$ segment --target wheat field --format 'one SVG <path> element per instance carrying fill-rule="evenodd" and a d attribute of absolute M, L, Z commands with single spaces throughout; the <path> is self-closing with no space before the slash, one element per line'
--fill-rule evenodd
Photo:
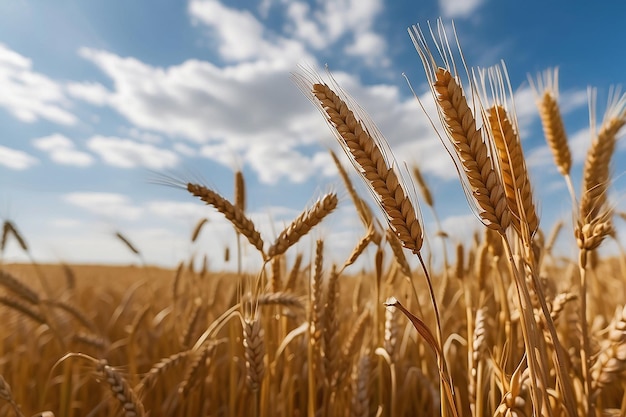
<path fill-rule="evenodd" d="M 611 159 L 626 118 L 626 95 L 613 92 L 586 155 L 578 193 L 572 179 L 572 154 L 560 112 L 557 70 L 550 70 L 531 78 L 547 144 L 571 197 L 573 224 L 542 225 L 523 150 L 505 65 L 470 71 L 439 25 L 431 40 L 416 26 L 409 31 L 423 65 L 438 113 L 430 116 L 441 140 L 456 165 L 470 208 L 485 227 L 469 241 L 458 241 L 448 229 L 426 239 L 419 208 L 430 209 L 439 225 L 434 197 L 418 166 L 404 172 L 373 121 L 331 77 L 304 68 L 294 74 L 295 83 L 318 109 L 355 170 L 350 172 L 332 152 L 349 200 L 340 200 L 335 192 L 323 195 L 274 237 L 262 235 L 246 213 L 245 178 L 237 172 L 233 202 L 202 184 L 171 179 L 166 181 L 223 214 L 238 233 L 238 247 L 215 256 L 240 257 L 245 253 L 261 256 L 264 265 L 256 272 L 223 272 L 211 270 L 209 258 L 199 269 L 190 258 L 175 270 L 141 267 L 21 264 L 0 264 L 0 414 L 39 417 L 139 416 L 447 416 L 626 416 L 626 253 L 607 256 L 598 251 L 608 239 L 620 243 L 614 224 L 621 216 L 608 194 L 613 173 Z M 295 245 L 343 204 L 351 204 L 362 223 L 362 236 L 344 263 L 329 263 L 324 239 L 316 240 L 310 260 Z M 1 250 L 12 239 L 28 254 L 27 236 L 20 235 L 17 224 L 4 221 Z M 564 259 L 554 248 L 559 234 L 577 243 L 578 256 Z M 369 195 L 358 195 L 352 179 L 355 171 L 369 188 Z M 138 256 L 142 253 L 119 231 L 116 237 Z M 207 219 L 200 219 L 190 238 L 196 241 Z M 354 265 L 365 256 L 372 270 L 360 270 Z M 439 263 L 424 255 L 427 239 Z"/>

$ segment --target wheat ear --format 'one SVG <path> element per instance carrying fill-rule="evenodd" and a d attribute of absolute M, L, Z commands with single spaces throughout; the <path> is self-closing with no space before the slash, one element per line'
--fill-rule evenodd
<path fill-rule="evenodd" d="M 329 193 L 315 203 L 312 208 L 306 210 L 285 229 L 279 235 L 268 251 L 268 257 L 273 258 L 286 252 L 288 248 L 298 242 L 300 238 L 309 233 L 312 228 L 318 224 L 337 207 L 338 199 L 336 193 Z"/>
<path fill-rule="evenodd" d="M 140 252 L 136 246 L 125 236 L 120 232 L 119 231 L 115 233 L 115 234 L 118 239 L 132 252 L 136 255 L 141 256 Z"/>
<path fill-rule="evenodd" d="M 358 195 L 350 178 L 344 167 L 335 153 L 331 149 L 330 153 L 336 167 L 353 202 L 361 220 L 364 226 L 369 228 L 372 225 L 374 217 L 367 203 Z M 379 236 L 378 242 L 380 242 L 380 238 Z"/>
<path fill-rule="evenodd" d="M 238 170 L 235 174 L 235 183 L 234 190 L 235 202 L 235 206 L 245 213 L 246 209 L 246 196 L 245 179 L 242 171 Z"/>
<path fill-rule="evenodd" d="M 545 138 L 553 154 L 554 160 L 558 170 L 563 176 L 568 177 L 570 173 L 572 162 L 572 158 L 558 102 L 559 93 L 558 90 L 558 68 L 549 69 L 538 75 L 536 83 L 530 76 L 529 81 L 536 97 L 536 101 L 542 124 Z"/>
<path fill-rule="evenodd" d="M 416 207 L 409 197 L 398 176 L 389 155 L 385 156 L 386 141 L 370 120 L 364 124 L 365 116 L 359 119 L 347 104 L 348 96 L 343 91 L 341 97 L 328 85 L 321 82 L 308 80 L 304 76 L 299 79 L 302 89 L 321 110 L 343 149 L 357 170 L 367 183 L 369 187 L 386 216 L 390 226 L 405 247 L 415 253 L 419 252 L 423 243 L 423 231 L 418 219 Z"/>
<path fill-rule="evenodd" d="M 264 332 L 261 326 L 260 318 L 257 312 L 255 317 L 243 319 L 243 342 L 246 367 L 246 377 L 249 388 L 254 392 L 259 391 L 262 383 L 265 372 L 265 361 L 264 363 L 265 351 Z"/>
<path fill-rule="evenodd" d="M 260 234 L 256 229 L 253 222 L 249 218 L 245 216 L 244 212 L 231 203 L 226 199 L 217 193 L 200 184 L 187 183 L 187 190 L 193 195 L 199 198 L 207 204 L 213 206 L 227 218 L 233 225 L 237 231 L 247 238 L 250 243 L 265 257 L 263 250 L 263 241 Z"/>
<path fill-rule="evenodd" d="M 420 170 L 417 166 L 413 166 L 413 176 L 416 180 L 420 190 L 423 198 L 427 205 L 434 208 L 434 199 L 431 191 L 424 179 Z"/>
<path fill-rule="evenodd" d="M 155 363 L 145 376 L 142 379 L 138 388 L 143 390 L 150 389 L 154 386 L 159 377 L 185 360 L 193 350 L 184 351 L 178 352 L 160 360 L 159 362 Z"/>
<path fill-rule="evenodd" d="M 369 416 L 369 387 L 371 367 L 371 358 L 369 353 L 365 353 L 360 359 L 358 365 L 355 369 L 353 376 L 352 387 L 352 396 L 350 412 L 350 417 L 364 417 Z"/>
<path fill-rule="evenodd" d="M 193 230 L 191 237 L 191 242 L 195 242 L 198 238 L 203 228 L 208 222 L 208 218 L 201 218 L 196 224 L 196 225 Z"/>
<path fill-rule="evenodd" d="M 40 300 L 39 294 L 33 289 L 24 283 L 19 280 L 9 273 L 4 271 L 0 271 L 0 285 L 3 286 L 15 295 L 28 302 L 35 305 L 39 304 Z"/>
<path fill-rule="evenodd" d="M 189 365 L 183 380 L 178 388 L 178 392 L 182 397 L 187 397 L 191 391 L 200 380 L 200 375 L 205 369 L 207 360 L 212 353 L 215 347 L 215 344 L 207 344 L 199 348 L 200 352 L 196 353 L 194 359 Z"/>
<path fill-rule="evenodd" d="M 11 297 L 0 296 L 0 303 L 21 313 L 27 316 L 33 320 L 41 324 L 46 323 L 46 319 L 40 312 L 35 310 L 33 306 L 22 301 L 19 298 Z"/>
<path fill-rule="evenodd" d="M 13 409 L 16 417 L 25 417 L 20 408 L 13 397 L 11 388 L 7 381 L 0 374 L 0 398 L 1 398 L 9 403 Z"/>
<path fill-rule="evenodd" d="M 3 224 L 3 229 L 2 238 L 0 244 L 0 252 L 4 252 L 9 235 L 12 234 L 20 247 L 24 252 L 28 253 L 28 246 L 24 238 L 20 233 L 13 222 L 9 220 L 5 220 Z"/>
<path fill-rule="evenodd" d="M 584 166 L 579 218 L 581 224 L 590 223 L 603 214 L 607 200 L 607 193 L 610 180 L 610 172 L 611 160 L 614 153 L 619 131 L 626 123 L 626 95 L 614 94 L 610 100 L 601 126 L 588 151 Z"/>
<path fill-rule="evenodd" d="M 528 236 L 533 236 L 539 228 L 539 221 L 536 211 L 529 178 L 518 132 L 506 109 L 500 104 L 487 109 L 487 115 L 500 164 L 501 176 L 503 181 L 506 198 L 512 214 L 513 225 L 520 235 L 528 232 Z"/>
<path fill-rule="evenodd" d="M 504 232 L 510 223 L 510 214 L 501 180 L 495 169 L 488 147 L 482 132 L 476 128 L 476 121 L 468 105 L 463 90 L 457 81 L 446 68 L 438 68 L 435 73 L 435 80 L 433 87 L 438 108 L 447 135 L 456 153 L 460 166 L 468 181 L 462 181 L 467 187 L 473 198 L 479 216 L 486 226 L 500 232 Z"/>
<path fill-rule="evenodd" d="M 121 405 L 124 412 L 125 417 L 141 417 L 145 416 L 145 413 L 143 405 L 127 381 L 112 367 L 104 360 L 100 360 L 96 366 L 96 370 L 106 381 L 115 397 Z"/>
<path fill-rule="evenodd" d="M 619 375 L 626 369 L 626 306 L 617 309 L 615 316 L 609 327 L 608 338 L 604 342 L 601 350 L 591 370 L 593 398 L 597 397 L 602 389 L 616 380 Z"/>

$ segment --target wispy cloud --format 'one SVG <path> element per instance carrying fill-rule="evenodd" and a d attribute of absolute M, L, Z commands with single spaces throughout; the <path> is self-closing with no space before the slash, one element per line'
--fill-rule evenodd
<path fill-rule="evenodd" d="M 84 209 L 93 214 L 112 219 L 137 220 L 143 213 L 143 208 L 137 205 L 133 204 L 130 198 L 122 194 L 101 192 L 74 192 L 63 195 L 63 200 L 70 204 Z"/>
<path fill-rule="evenodd" d="M 68 165 L 80 167 L 86 167 L 92 165 L 95 159 L 90 154 L 77 150 L 72 140 L 63 135 L 57 133 L 47 136 L 35 139 L 32 141 L 35 148 L 48 153 L 52 161 L 62 165 Z"/>
<path fill-rule="evenodd" d="M 442 17 L 447 18 L 467 18 L 472 16 L 476 11 L 484 2 L 484 0 L 439 0 L 439 4 L 442 15 Z"/>
<path fill-rule="evenodd" d="M 101 106 L 107 103 L 110 92 L 102 84 L 94 82 L 71 82 L 66 85 L 66 88 L 69 94 L 74 97 L 85 101 L 94 105 Z"/>
<path fill-rule="evenodd" d="M 25 170 L 38 163 L 38 159 L 23 151 L 10 148 L 0 145 L 0 165 L 3 165 L 8 168 L 16 170 Z"/>
<path fill-rule="evenodd" d="M 141 143 L 128 139 L 114 137 L 94 136 L 87 141 L 87 147 L 92 151 L 97 154 L 107 163 L 113 166 L 124 168 L 130 168 L 143 167 L 157 170 L 175 167 L 179 163 L 180 159 L 178 155 L 174 152 L 166 149 L 159 148 L 151 144 Z"/>
<path fill-rule="evenodd" d="M 66 109 L 70 102 L 64 94 L 62 85 L 44 75 L 33 70 L 31 60 L 10 49 L 4 45 L 0 43 L 0 92 L 0 106 L 12 115 L 21 121 L 31 123 L 43 119 L 62 125 L 72 125 L 76 123 L 77 118 Z"/>

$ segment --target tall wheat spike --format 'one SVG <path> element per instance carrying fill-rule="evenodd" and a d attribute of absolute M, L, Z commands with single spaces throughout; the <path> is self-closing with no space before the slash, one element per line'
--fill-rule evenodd
<path fill-rule="evenodd" d="M 297 75 L 297 80 L 302 90 L 322 112 L 344 151 L 367 184 L 386 216 L 390 226 L 405 248 L 417 254 L 421 249 L 423 242 L 423 233 L 415 203 L 410 198 L 396 170 L 390 154 L 386 152 L 386 141 L 374 125 L 356 105 L 352 105 L 351 100 L 345 92 L 334 86 L 338 94 L 328 85 L 318 80 L 316 76 Z M 358 115 L 353 111 L 357 109 Z"/>
<path fill-rule="evenodd" d="M 527 171 L 518 131 L 514 126 L 514 123 L 505 108 L 499 104 L 487 109 L 487 114 L 497 151 L 507 201 L 512 214 L 513 225 L 520 234 L 526 233 L 530 236 L 534 235 L 539 227 L 539 219 L 536 213 L 529 176 Z"/>
<path fill-rule="evenodd" d="M 492 156 L 493 151 L 488 133 L 477 128 L 476 117 L 482 116 L 482 109 L 473 93 L 472 98 L 475 108 L 475 115 L 471 110 L 457 74 L 453 61 L 448 61 L 447 55 L 442 56 L 445 67 L 439 67 L 431 53 L 426 39 L 418 27 L 413 27 L 410 35 L 421 59 L 437 105 L 437 111 L 447 137 L 447 141 L 441 140 L 455 163 L 470 204 L 485 226 L 502 233 L 508 228 L 511 219 L 503 184 Z M 438 47 L 443 55 L 444 48 L 449 48 L 444 35 Z M 477 87 L 471 84 L 472 92 Z"/>
<path fill-rule="evenodd" d="M 559 95 L 558 84 L 558 68 L 549 69 L 538 75 L 536 82 L 529 76 L 529 82 L 535 94 L 537 105 L 541 119 L 546 140 L 553 154 L 556 165 L 561 175 L 568 177 L 572 166 L 572 158 L 558 102 Z"/>
<path fill-rule="evenodd" d="M 611 160 L 614 153 L 619 131 L 626 123 L 626 94 L 620 96 L 619 92 L 615 92 L 610 98 L 601 126 L 588 151 L 584 166 L 579 221 L 582 224 L 590 223 L 602 215 L 605 208 L 610 177 Z M 592 114 L 595 109 L 591 109 Z"/>

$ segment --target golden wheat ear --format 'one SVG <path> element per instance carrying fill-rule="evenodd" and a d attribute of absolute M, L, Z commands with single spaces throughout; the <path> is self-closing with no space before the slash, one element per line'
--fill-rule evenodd
<path fill-rule="evenodd" d="M 579 219 L 584 222 L 588 222 L 599 216 L 607 202 L 607 194 L 611 173 L 611 161 L 620 131 L 626 123 L 626 94 L 620 94 L 620 90 L 615 90 L 610 96 L 602 123 L 597 133 L 592 132 L 595 136 L 588 151 L 584 165 Z M 592 124 L 594 125 L 595 115 L 594 105 L 592 104 L 590 109 Z M 596 102 L 593 97 L 591 103 Z"/>
<path fill-rule="evenodd" d="M 436 59 L 427 40 L 419 26 L 413 26 L 410 32 L 414 45 L 421 59 L 436 105 L 439 118 L 445 135 L 438 134 L 443 144 L 453 159 L 470 206 L 484 225 L 501 233 L 505 231 L 509 225 L 511 217 L 507 202 L 503 184 L 494 159 L 494 151 L 488 133 L 477 125 L 477 117 L 482 117 L 483 110 L 476 91 L 476 85 L 470 78 L 466 67 L 471 93 L 468 97 L 463 89 L 454 59 L 441 21 L 438 21 L 438 36 L 431 32 L 435 46 L 440 58 Z M 436 61 L 441 61 L 441 67 Z M 474 108 L 473 113 L 470 106 Z"/>
<path fill-rule="evenodd" d="M 499 170 L 511 216 L 513 226 L 520 236 L 533 237 L 539 227 L 539 222 L 533 196 L 531 184 L 522 147 L 515 107 L 513 94 L 506 67 L 503 62 L 501 65 L 478 71 L 480 80 L 476 82 L 482 89 L 481 100 L 488 108 L 484 110 L 482 116 L 485 129 L 495 149 L 496 166 Z"/>
<path fill-rule="evenodd" d="M 408 188 L 399 172 L 386 140 L 363 110 L 343 91 L 331 77 L 330 85 L 326 83 L 313 71 L 302 71 L 294 76 L 295 81 L 303 92 L 322 113 L 339 143 L 355 168 L 367 184 L 368 188 L 385 215 L 391 228 L 404 247 L 417 254 L 423 245 L 423 232 L 420 222 L 419 206 L 414 195 L 408 192 Z"/>

